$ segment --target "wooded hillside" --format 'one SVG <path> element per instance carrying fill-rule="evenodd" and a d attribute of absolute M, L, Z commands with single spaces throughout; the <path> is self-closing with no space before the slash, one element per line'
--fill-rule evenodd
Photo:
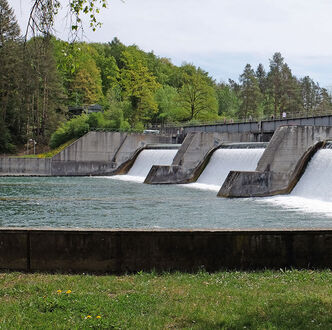
<path fill-rule="evenodd" d="M 116 37 L 110 43 L 68 43 L 49 35 L 34 37 L 27 42 L 23 41 L 14 13 L 6 0 L 0 0 L 0 152 L 15 152 L 16 148 L 24 145 L 30 139 L 36 140 L 38 144 L 56 146 L 72 138 L 80 136 L 91 129 L 99 129 L 129 131 L 140 131 L 152 124 L 156 124 L 246 119 L 250 120 L 283 116 L 281 114 L 310 116 L 317 114 L 332 112 L 331 98 L 326 89 L 322 88 L 308 76 L 301 78 L 296 78 L 280 53 L 275 53 L 270 60 L 270 64 L 267 70 L 260 63 L 256 69 L 247 63 L 237 82 L 232 80 L 220 83 L 212 79 L 208 72 L 191 64 L 185 63 L 180 67 L 173 64 L 169 59 L 157 56 L 152 52 L 145 52 L 135 45 L 125 46 Z M 100 103 L 104 111 L 99 113 L 85 114 L 72 118 L 68 113 L 68 107 L 80 107 Z"/>

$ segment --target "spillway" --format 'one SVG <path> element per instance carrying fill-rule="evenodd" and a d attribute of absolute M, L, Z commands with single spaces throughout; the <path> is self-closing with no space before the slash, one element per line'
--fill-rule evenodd
<path fill-rule="evenodd" d="M 332 216 L 332 191 L 331 187 L 332 183 L 332 149 L 320 149 L 314 156 L 308 165 L 305 172 L 293 190 L 290 195 L 278 196 L 264 199 L 263 202 L 267 202 L 293 210 L 305 213 L 318 213 L 324 216 Z"/>
<path fill-rule="evenodd" d="M 305 172 L 300 180 L 293 190 L 290 196 L 294 196 L 319 200 L 324 201 L 332 202 L 332 191 L 331 187 L 332 183 L 332 149 L 322 149 L 317 152 L 309 163 L 307 168 Z"/>
<path fill-rule="evenodd" d="M 227 176 L 231 170 L 246 171 L 252 171 L 256 169 L 259 160 L 265 148 L 237 148 L 222 148 L 216 150 L 213 154 L 208 164 L 198 179 L 196 183 L 190 184 L 191 187 L 195 188 L 219 191 L 219 190 Z"/>
<path fill-rule="evenodd" d="M 144 182 L 145 179 L 150 170 L 153 165 L 171 165 L 174 157 L 178 150 L 176 149 L 145 149 L 139 154 L 133 165 L 127 174 L 128 175 L 119 175 L 111 177 L 111 178 L 123 180 L 127 181 Z"/>

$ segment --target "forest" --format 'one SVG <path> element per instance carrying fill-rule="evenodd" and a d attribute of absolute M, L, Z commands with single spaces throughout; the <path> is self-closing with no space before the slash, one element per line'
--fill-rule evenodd
<path fill-rule="evenodd" d="M 90 130 L 129 131 L 139 132 L 154 125 L 183 125 L 187 123 L 220 122 L 243 120 L 262 120 L 268 118 L 280 118 L 284 112 L 288 116 L 309 116 L 332 113 L 331 97 L 326 89 L 321 87 L 308 76 L 301 78 L 295 77 L 279 51 L 273 54 L 266 69 L 261 63 L 255 68 L 248 63 L 237 81 L 232 80 L 217 82 L 205 70 L 189 63 L 184 63 L 180 66 L 173 65 L 171 60 L 142 50 L 136 45 L 124 45 L 117 37 L 106 43 L 66 42 L 48 34 L 33 37 L 27 41 L 23 38 L 13 11 L 6 0 L 0 0 L 0 153 L 14 153 L 22 150 L 29 139 L 33 139 L 41 146 L 55 148 L 69 140 L 81 136 Z M 84 111 L 79 115 L 73 115 L 69 109 L 84 108 L 96 104 L 102 105 L 102 112 L 90 113 Z"/>

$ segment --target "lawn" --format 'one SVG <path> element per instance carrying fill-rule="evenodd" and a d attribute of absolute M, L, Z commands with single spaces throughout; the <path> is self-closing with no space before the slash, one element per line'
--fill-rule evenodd
<path fill-rule="evenodd" d="M 266 329 L 332 329 L 332 271 L 290 270 L 278 271 L 246 272 L 220 272 L 210 274 L 204 271 L 193 274 L 175 273 L 138 273 L 133 275 L 113 276 L 42 274 L 0 273 L 0 329 L 87 329 L 91 328 L 100 329 Z"/>

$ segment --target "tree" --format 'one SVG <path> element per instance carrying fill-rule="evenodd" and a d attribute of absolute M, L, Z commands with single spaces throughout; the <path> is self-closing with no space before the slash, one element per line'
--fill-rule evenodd
<path fill-rule="evenodd" d="M 34 0 L 30 13 L 26 33 L 26 40 L 30 29 L 34 34 L 38 32 L 44 35 L 50 35 L 53 30 L 53 26 L 55 18 L 58 13 L 61 6 L 60 0 Z M 97 16 L 102 8 L 107 8 L 107 0 L 68 0 L 68 16 L 70 16 L 72 22 L 71 29 L 74 33 L 74 38 L 78 30 L 82 29 L 82 15 L 86 15 L 88 17 L 90 28 L 94 31 L 102 24 L 97 20 Z"/>
<path fill-rule="evenodd" d="M 213 87 L 209 85 L 206 78 L 199 72 L 191 74 L 185 73 L 185 77 L 184 80 L 185 82 L 179 91 L 179 101 L 186 115 L 187 120 L 197 119 L 202 120 L 212 120 L 217 118 L 217 103 L 215 91 Z"/>
<path fill-rule="evenodd" d="M 177 121 L 181 121 L 185 119 L 185 114 L 179 106 L 177 101 L 179 96 L 176 88 L 172 87 L 168 85 L 166 85 L 156 91 L 155 98 L 158 105 L 158 115 L 157 120 L 163 123 L 166 121 L 172 122 Z"/>
<path fill-rule="evenodd" d="M 259 84 L 254 72 L 250 64 L 247 64 L 243 72 L 240 77 L 241 86 L 240 97 L 241 100 L 240 111 L 239 113 L 241 118 L 245 119 L 250 118 L 258 118 L 260 114 L 260 106 L 262 99 L 262 95 L 260 91 Z"/>
<path fill-rule="evenodd" d="M 95 59 L 96 64 L 100 72 L 102 83 L 102 87 L 103 95 L 106 96 L 108 91 L 111 89 L 116 87 L 118 83 L 119 75 L 119 69 L 116 62 L 115 58 L 112 56 L 107 56 L 105 52 L 105 49 L 96 48 L 98 46 L 94 44 L 93 43 L 93 47 L 97 49 L 98 53 L 97 57 Z"/>
<path fill-rule="evenodd" d="M 216 92 L 218 103 L 218 114 L 219 116 L 223 116 L 225 118 L 229 117 L 230 118 L 237 118 L 239 110 L 240 103 L 240 99 L 239 98 L 235 92 L 231 87 L 230 85 L 224 84 L 220 84 L 216 86 Z"/>
<path fill-rule="evenodd" d="M 36 139 L 39 143 L 43 143 L 47 144 L 51 134 L 63 119 L 65 112 L 64 104 L 66 99 L 61 78 L 57 70 L 56 64 L 53 51 L 53 44 L 50 37 L 38 37 L 32 39 L 26 44 L 25 57 L 26 66 L 25 73 L 29 78 L 29 83 L 25 87 L 23 108 L 27 116 L 27 137 Z"/>
<path fill-rule="evenodd" d="M 55 47 L 55 55 L 58 69 L 62 77 L 70 105 L 75 105 L 92 104 L 98 102 L 103 99 L 101 72 L 97 65 L 97 60 L 100 56 L 93 46 L 85 43 L 79 43 L 69 44 L 65 42 L 56 40 L 58 41 L 54 41 Z M 108 83 L 107 76 L 105 76 L 105 83 Z M 105 74 L 107 74 L 109 70 L 105 70 Z M 109 88 L 110 84 L 105 88 Z"/>
<path fill-rule="evenodd" d="M 300 79 L 301 89 L 302 102 L 304 111 L 306 115 L 306 116 L 313 115 L 315 111 L 320 103 L 320 89 L 319 85 L 314 82 L 309 76 L 305 76 L 304 78 Z"/>
<path fill-rule="evenodd" d="M 273 56 L 272 60 L 270 60 L 270 72 L 268 73 L 268 77 L 269 93 L 272 97 L 273 103 L 273 113 L 275 119 L 280 110 L 280 105 L 282 93 L 282 73 L 281 75 L 282 68 L 284 64 L 284 60 L 280 53 L 275 53 Z"/>
<path fill-rule="evenodd" d="M 21 132 L 24 126 L 24 122 L 20 110 L 21 99 L 20 98 L 20 92 L 22 85 L 22 79 L 21 75 L 22 71 L 22 59 L 21 55 L 22 47 L 20 41 L 20 31 L 13 11 L 9 6 L 7 0 L 0 0 L 0 87 L 0 152 L 13 151 L 14 147 L 12 142 L 12 137 L 20 138 Z"/>
<path fill-rule="evenodd" d="M 289 113 L 293 113 L 298 112 L 301 108 L 301 104 L 300 85 L 295 76 L 293 76 L 289 67 L 284 61 L 284 60 L 280 53 L 275 53 L 270 61 L 270 71 L 267 76 L 268 82 L 268 92 L 271 98 L 271 101 L 273 105 L 273 113 L 275 118 L 278 116 L 282 117 L 283 112 Z"/>
<path fill-rule="evenodd" d="M 132 112 L 129 116 L 129 121 L 132 127 L 134 127 L 140 123 L 138 122 L 148 122 L 158 111 L 158 107 L 154 97 L 155 92 L 161 86 L 156 81 L 155 77 L 150 72 L 136 52 L 132 50 L 127 50 L 122 53 L 122 59 L 124 66 L 120 75 L 120 84 L 123 90 L 124 96 L 130 100 L 132 107 Z"/>
<path fill-rule="evenodd" d="M 261 93 L 263 94 L 266 92 L 267 88 L 267 75 L 263 65 L 260 63 L 257 68 L 255 73 Z"/>
<path fill-rule="evenodd" d="M 319 104 L 316 110 L 318 114 L 325 114 L 332 111 L 332 101 L 331 96 L 325 88 L 320 88 L 319 93 Z"/>

